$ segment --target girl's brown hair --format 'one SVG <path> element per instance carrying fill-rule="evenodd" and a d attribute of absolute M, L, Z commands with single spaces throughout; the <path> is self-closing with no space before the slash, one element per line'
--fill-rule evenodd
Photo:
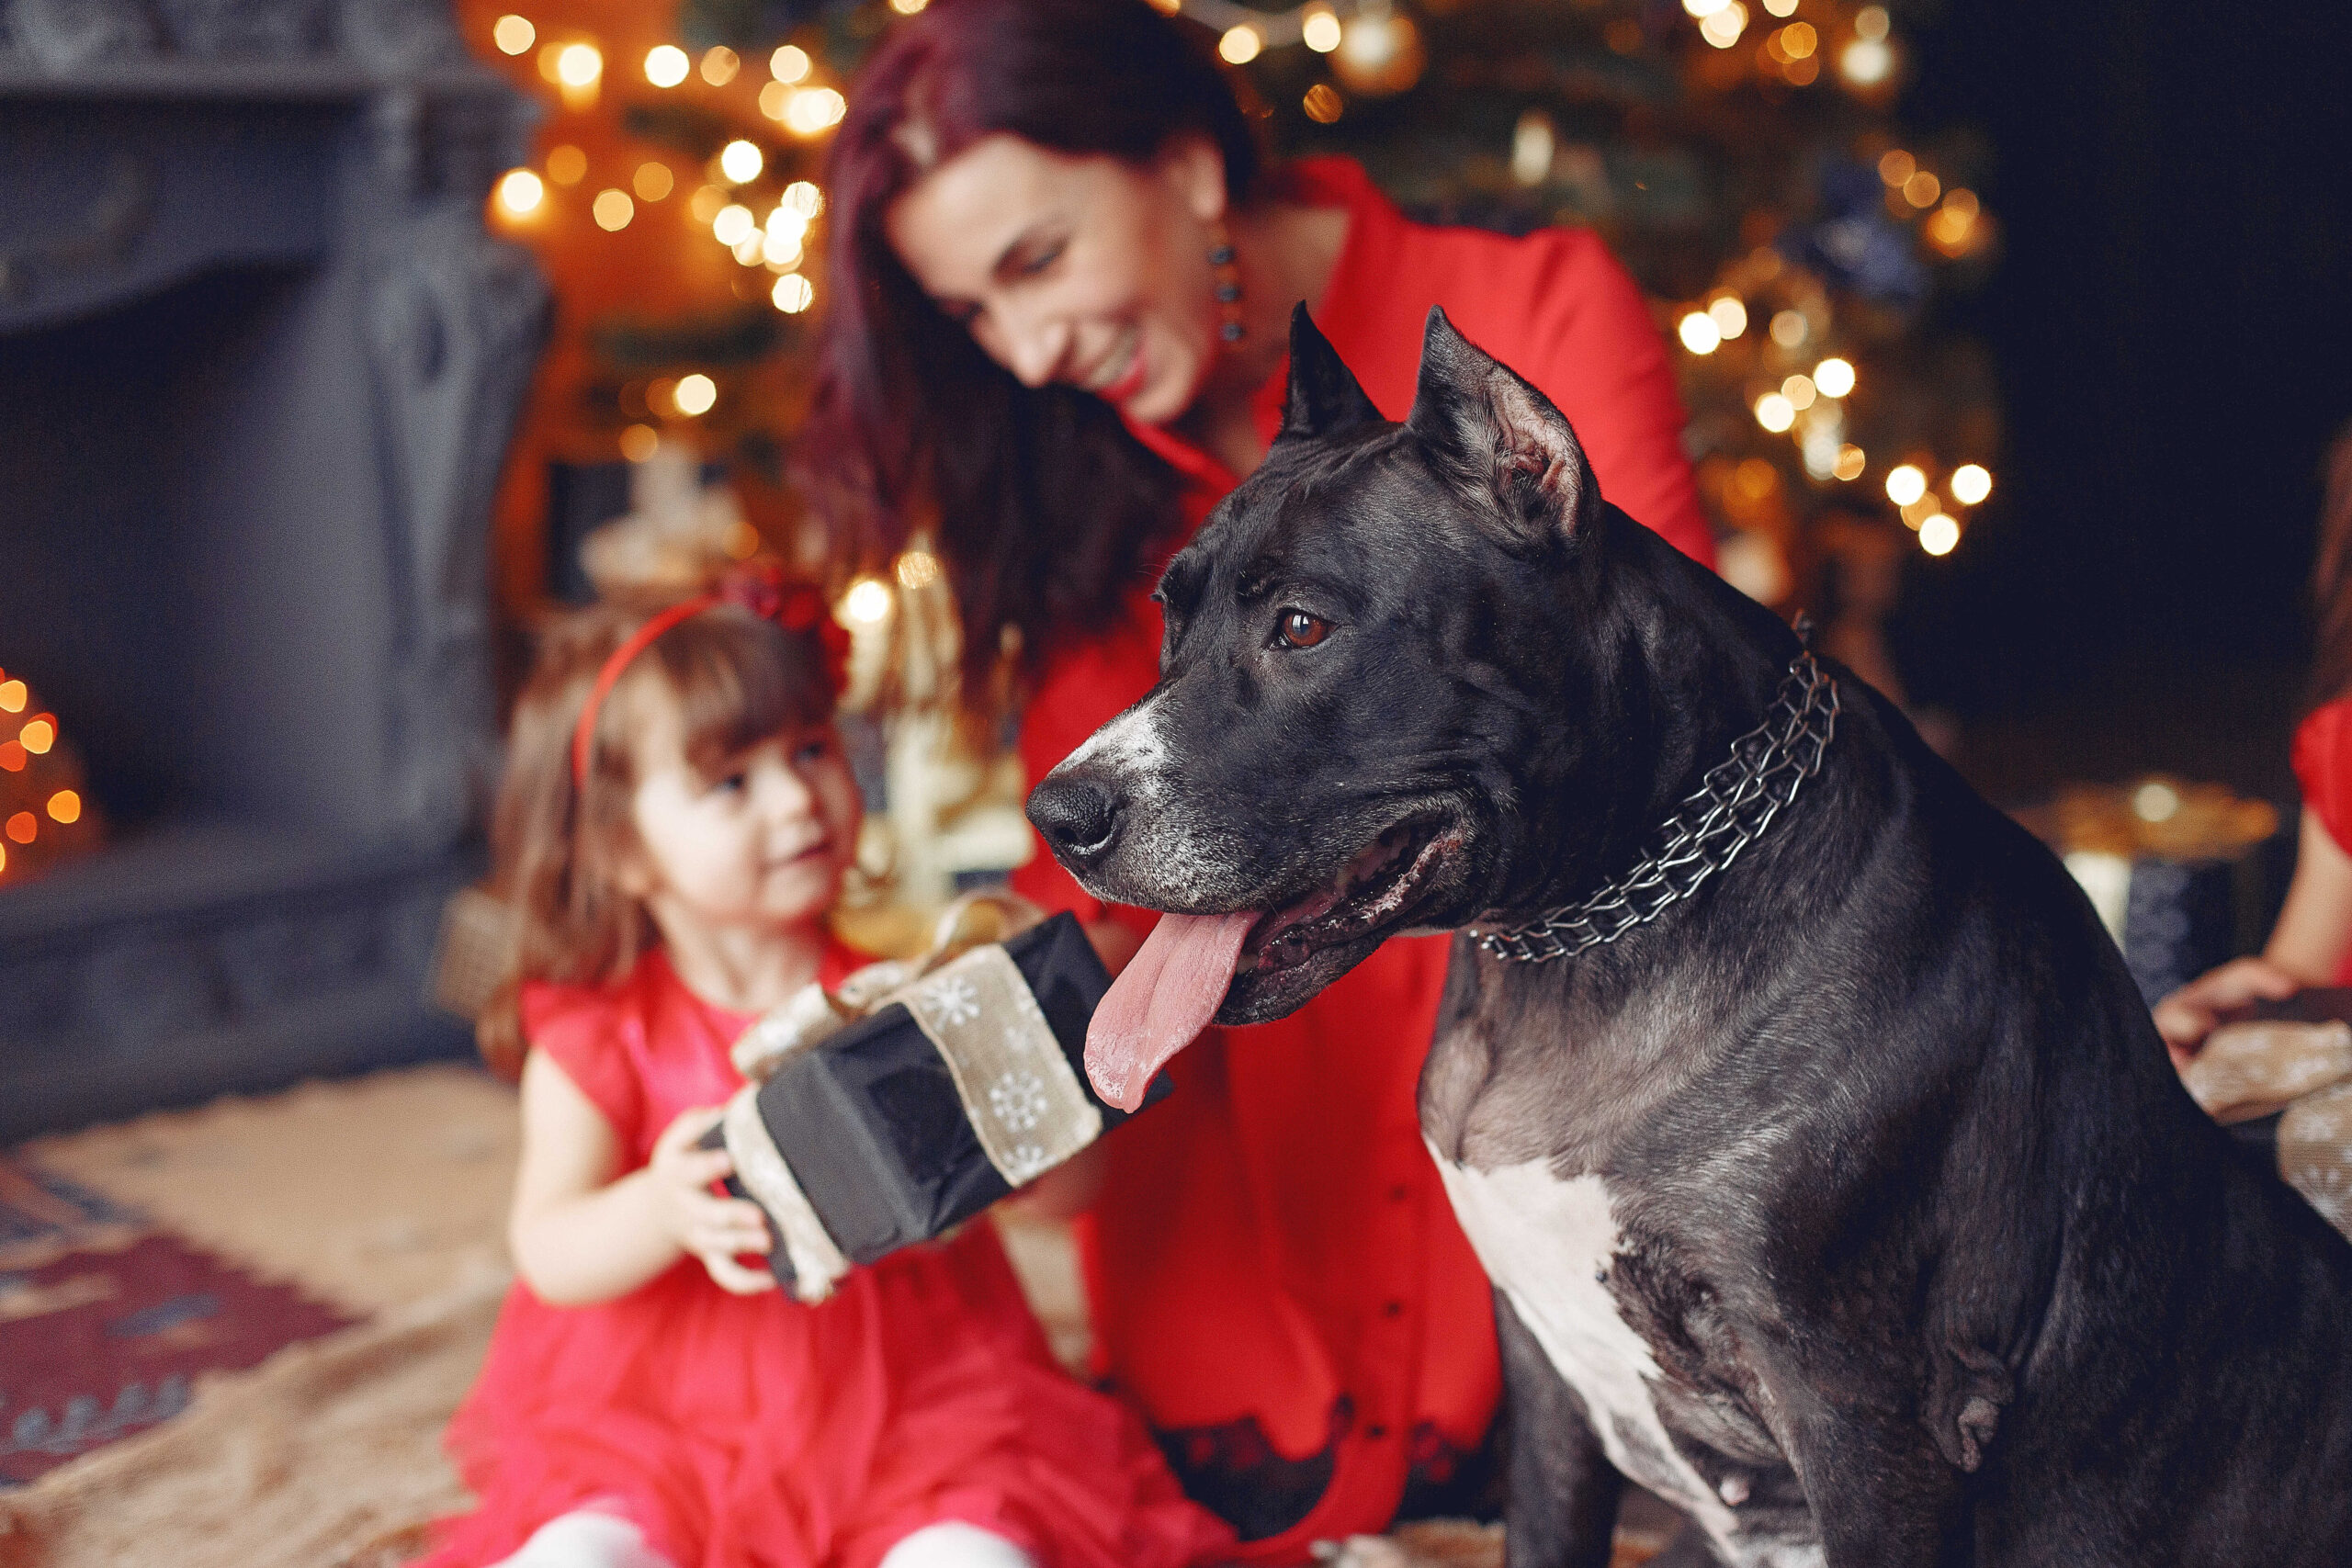
<path fill-rule="evenodd" d="M 824 722 L 834 709 L 825 650 L 816 632 L 795 632 L 733 604 L 718 604 L 669 628 L 629 662 L 597 713 L 584 785 L 574 786 L 571 748 L 581 711 L 603 666 L 650 615 L 605 606 L 568 615 L 548 626 L 514 716 L 505 770 L 492 823 L 492 886 L 515 921 L 509 969 L 476 1031 L 484 1058 L 502 1074 L 518 1073 L 525 1050 L 516 1003 L 520 985 L 528 979 L 592 984 L 620 977 L 657 939 L 644 905 L 622 887 L 621 870 L 639 842 L 629 816 L 639 769 L 631 737 L 640 733 L 653 705 L 667 700 L 679 711 L 687 761 L 705 773 L 786 727 Z"/>
<path fill-rule="evenodd" d="M 2312 582 L 2316 619 L 2315 652 L 2307 696 L 2307 707 L 2315 708 L 2352 692 L 2352 423 L 2347 423 L 2337 434 L 2323 464 L 2324 493 L 2318 533 L 2318 548 Z"/>

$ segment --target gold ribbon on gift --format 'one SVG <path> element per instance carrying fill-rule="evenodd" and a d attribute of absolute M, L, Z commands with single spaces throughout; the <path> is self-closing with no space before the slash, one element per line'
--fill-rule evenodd
<path fill-rule="evenodd" d="M 2352 1025 L 2333 1019 L 2325 1021 L 2267 1021 L 2231 1023 L 2216 1030 L 2181 1072 L 2182 1080 L 2200 1107 L 2224 1125 L 2282 1111 L 2275 1133 L 2279 1174 L 2337 1229 L 2352 1236 Z"/>
<path fill-rule="evenodd" d="M 2230 1023 L 2214 1031 L 2180 1073 L 2184 1085 L 2206 1113 L 2225 1125 L 2278 1112 L 2301 1098 L 2352 1077 L 2352 1025 L 2335 1020 L 2317 1022 L 2275 1020 Z"/>
<path fill-rule="evenodd" d="M 1041 920 L 1036 907 L 1010 895 L 978 892 L 958 898 L 940 916 L 930 950 L 917 959 L 878 961 L 850 975 L 836 992 L 813 982 L 752 1024 L 731 1047 L 731 1060 L 749 1082 L 726 1106 L 721 1131 L 742 1185 L 775 1222 L 796 1276 L 795 1295 L 804 1302 L 822 1301 L 851 1266 L 814 1211 L 756 1111 L 757 1087 L 780 1068 L 854 1021 L 895 1002 L 903 1004 L 948 1068 L 963 1109 L 993 1168 L 1016 1188 L 1068 1159 L 1102 1135 L 1102 1114 L 1086 1095 L 1024 978 L 1001 943 Z"/>
<path fill-rule="evenodd" d="M 939 1052 L 950 1071 L 967 1115 L 989 1159 L 1009 1184 L 1017 1188 L 1067 1160 L 1101 1136 L 1102 1111 L 1086 1095 L 1026 981 L 1002 946 L 992 943 L 972 949 L 895 995 Z"/>
<path fill-rule="evenodd" d="M 2341 1082 L 2297 1100 L 2285 1111 L 2277 1128 L 2278 1159 L 2281 1176 L 2303 1196 L 2322 1216 L 2341 1232 L 2352 1237 L 2352 1082 Z"/>
<path fill-rule="evenodd" d="M 749 1027 L 730 1049 L 732 1063 L 748 1080 L 762 1081 L 793 1058 L 820 1043 L 842 1028 L 889 1004 L 903 987 L 983 944 L 1000 943 L 1041 922 L 1043 912 L 1026 900 L 1007 893 L 976 891 L 958 897 L 938 918 L 929 951 L 913 959 L 878 961 L 852 973 L 833 993 L 813 981 Z"/>
<path fill-rule="evenodd" d="M 739 1182 L 774 1222 L 795 1273 L 794 1296 L 812 1305 L 830 1297 L 833 1284 L 849 1271 L 851 1264 L 823 1225 L 762 1120 L 756 1101 L 758 1084 L 748 1084 L 729 1100 L 721 1118 L 722 1135 Z"/>

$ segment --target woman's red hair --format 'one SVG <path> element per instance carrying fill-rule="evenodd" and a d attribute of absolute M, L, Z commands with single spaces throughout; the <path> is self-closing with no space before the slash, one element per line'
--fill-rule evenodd
<path fill-rule="evenodd" d="M 1264 163 L 1251 122 L 1203 30 L 1170 18 L 1142 0 L 934 0 L 920 16 L 894 25 L 859 74 L 829 158 L 831 289 L 810 417 L 798 442 L 797 472 L 832 534 L 837 561 L 873 570 L 929 525 L 964 620 L 963 689 L 971 706 L 988 703 L 1002 648 L 1016 644 L 1032 669 L 1058 639 L 1094 631 L 1114 620 L 1177 525 L 1175 475 L 1131 436 L 1109 404 L 1068 386 L 1028 389 L 982 354 L 966 330 L 938 312 L 896 257 L 884 231 L 888 207 L 926 172 L 984 137 L 1005 132 L 1057 152 L 1148 163 L 1184 133 L 1207 137 L 1223 155 L 1229 199 L 1239 206 L 1256 195 Z"/>

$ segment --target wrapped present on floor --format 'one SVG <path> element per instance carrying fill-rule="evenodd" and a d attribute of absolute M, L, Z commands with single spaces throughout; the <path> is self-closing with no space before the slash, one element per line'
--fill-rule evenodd
<path fill-rule="evenodd" d="M 802 1301 L 822 1300 L 847 1269 L 940 1235 L 1077 1154 L 1125 1117 L 1095 1095 L 1083 1069 L 1084 1033 L 1110 979 L 1074 918 L 1064 913 L 994 942 L 944 936 L 928 960 L 869 965 L 831 994 L 813 985 L 753 1025 L 735 1047 L 735 1062 L 752 1082 L 733 1099 L 706 1145 L 725 1145 L 735 1165 L 729 1190 L 759 1203 L 772 1224 L 771 1269 Z M 1164 1077 L 1146 1096 L 1147 1106 L 1168 1091 Z M 971 905 L 950 917 L 970 922 Z"/>
<path fill-rule="evenodd" d="M 2253 1015 L 2226 1022 L 2214 1031 L 2182 1070 L 2183 1085 L 2208 1113 L 2274 1160 L 2281 1177 L 2335 1227 L 2352 1236 L 2352 990 L 2316 987 L 2280 1001 L 2261 1000 L 2246 1010 Z"/>
<path fill-rule="evenodd" d="M 2050 806 L 2018 813 L 2019 818 L 2054 849 L 2085 890 L 2120 949 L 2140 991 L 2151 1005 L 2211 967 L 2259 945 L 2284 888 L 2283 859 L 2291 855 L 2291 841 L 2279 837 L 2278 812 L 2267 803 L 2236 797 L 2225 787 L 2154 775 L 2122 785 L 2068 785 Z"/>

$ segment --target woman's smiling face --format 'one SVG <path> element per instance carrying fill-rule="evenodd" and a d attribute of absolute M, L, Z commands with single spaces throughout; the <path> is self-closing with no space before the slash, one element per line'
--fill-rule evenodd
<path fill-rule="evenodd" d="M 942 311 L 967 327 L 983 351 L 1028 386 L 1066 383 L 1101 396 L 1138 423 L 1165 424 L 1190 408 L 1216 357 L 1218 316 L 1209 253 L 1226 206 L 1222 159 L 1204 138 L 1181 138 L 1148 166 L 1102 155 L 1064 155 L 1001 132 L 982 139 L 925 174 L 886 213 L 886 231 L 900 261 Z"/>

